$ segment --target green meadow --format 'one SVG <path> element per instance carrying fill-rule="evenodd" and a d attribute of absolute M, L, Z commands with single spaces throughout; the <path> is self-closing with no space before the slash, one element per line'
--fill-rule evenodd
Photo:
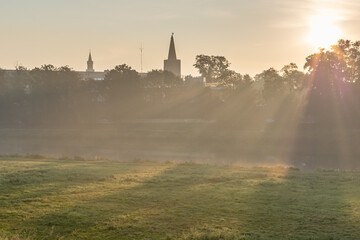
<path fill-rule="evenodd" d="M 13 156 L 0 157 L 0 239 L 177 239 L 360 239 L 360 172 L 348 172 L 319 170 L 312 172 L 302 172 L 295 168 L 281 166 L 247 168 L 235 165 L 214 165 L 187 163 L 138 161 L 128 162 L 119 162 L 100 159 L 85 160 L 79 157 L 75 158 L 52 159 L 34 155 L 29 157 Z"/>

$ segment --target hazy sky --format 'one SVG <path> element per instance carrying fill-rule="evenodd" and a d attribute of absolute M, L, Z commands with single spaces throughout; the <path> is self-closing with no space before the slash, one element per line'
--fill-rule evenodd
<path fill-rule="evenodd" d="M 197 74 L 193 66 L 196 54 L 222 55 L 228 58 L 231 63 L 231 68 L 241 73 L 249 73 L 253 75 L 271 67 L 279 68 L 292 61 L 302 67 L 306 56 L 316 51 L 316 47 L 309 39 L 309 34 L 323 36 L 313 24 L 324 26 L 329 22 L 329 31 L 336 29 L 336 36 L 352 40 L 360 40 L 360 0 L 354 0 L 149 0 L 15 0 L 0 0 L 0 28 L 2 32 L 0 40 L 0 68 L 13 68 L 18 64 L 31 68 L 49 63 L 58 66 L 68 65 L 76 70 L 85 70 L 88 51 L 92 50 L 95 70 L 110 69 L 119 64 L 125 63 L 140 71 L 140 46 L 142 41 L 144 46 L 144 71 L 163 68 L 163 61 L 167 56 L 171 33 L 174 32 L 177 54 L 182 61 L 182 74 Z"/>

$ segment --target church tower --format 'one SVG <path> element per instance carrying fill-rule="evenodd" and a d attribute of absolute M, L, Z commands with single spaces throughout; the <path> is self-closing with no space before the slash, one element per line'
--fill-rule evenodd
<path fill-rule="evenodd" d="M 94 72 L 93 64 L 92 55 L 91 57 L 91 53 L 90 51 L 89 56 L 87 63 L 87 68 L 86 72 Z"/>
<path fill-rule="evenodd" d="M 181 77 L 181 61 L 177 59 L 176 55 L 174 39 L 174 32 L 171 37 L 169 52 L 167 60 L 164 60 L 164 71 L 168 71 L 173 73 L 176 76 Z"/>

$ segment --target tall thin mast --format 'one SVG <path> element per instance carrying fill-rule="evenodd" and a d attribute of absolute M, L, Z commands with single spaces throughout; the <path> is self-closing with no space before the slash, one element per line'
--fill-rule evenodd
<path fill-rule="evenodd" d="M 143 49 L 143 44 L 141 43 L 140 49 L 141 63 L 141 74 L 143 71 L 143 53 L 144 47 Z"/>

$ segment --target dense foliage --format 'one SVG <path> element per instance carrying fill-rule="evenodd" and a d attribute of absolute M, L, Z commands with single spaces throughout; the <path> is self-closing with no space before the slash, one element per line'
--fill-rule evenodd
<path fill-rule="evenodd" d="M 359 119 L 358 105 L 360 100 L 360 42 L 341 40 L 330 50 L 321 50 L 306 58 L 305 72 L 299 70 L 295 63 L 284 66 L 280 71 L 273 68 L 266 70 L 252 78 L 248 75 L 243 75 L 229 69 L 230 64 L 226 57 L 198 55 L 194 65 L 208 82 L 207 86 L 192 84 L 175 76 L 170 72 L 155 70 L 150 72 L 143 78 L 134 70 L 125 64 L 117 66 L 106 73 L 105 81 L 88 80 L 82 82 L 76 72 L 66 66 L 57 68 L 51 65 L 46 65 L 30 70 L 20 66 L 10 74 L 5 70 L 0 70 L 0 125 L 30 126 L 39 125 L 50 126 L 84 124 L 95 124 L 101 122 L 116 123 L 125 120 L 137 118 L 197 118 L 231 122 L 233 126 L 248 126 L 253 125 L 257 127 L 267 119 L 274 121 L 280 121 L 282 117 L 297 114 L 300 123 L 304 121 L 320 122 L 329 125 L 340 124 L 353 126 Z"/>

